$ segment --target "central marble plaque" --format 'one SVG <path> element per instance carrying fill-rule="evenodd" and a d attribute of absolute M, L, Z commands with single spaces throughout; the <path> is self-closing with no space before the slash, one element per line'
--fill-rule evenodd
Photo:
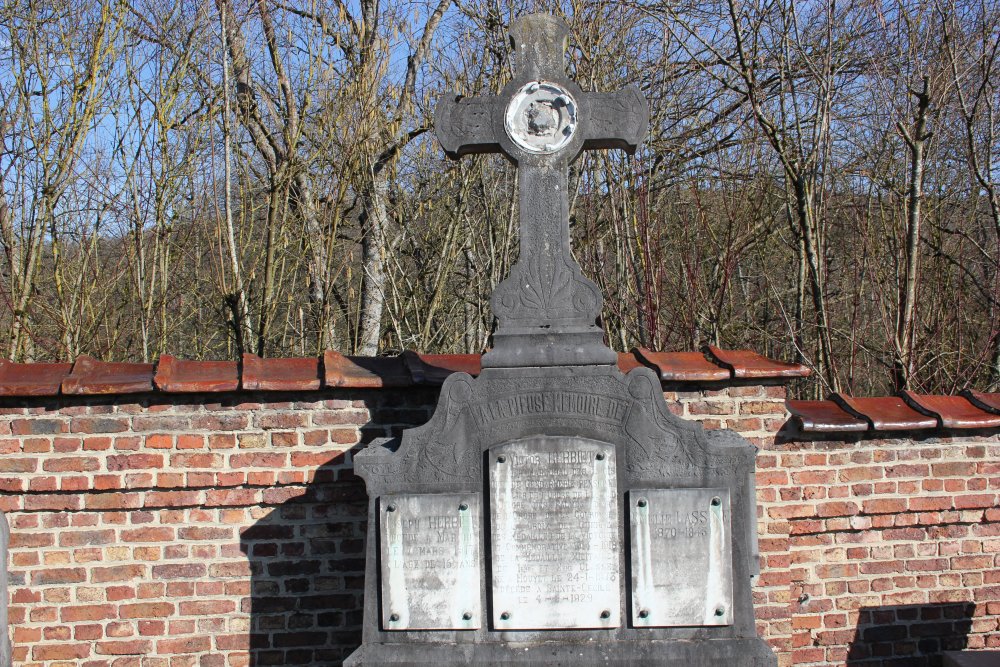
<path fill-rule="evenodd" d="M 493 624 L 498 629 L 610 628 L 620 626 L 619 521 L 617 507 L 617 477 L 614 445 L 581 437 L 565 436 L 536 436 L 496 446 L 489 451 Z"/>
<path fill-rule="evenodd" d="M 479 532 L 481 518 L 479 494 L 403 494 L 385 495 L 380 498 L 380 543 L 382 606 L 382 625 L 386 630 L 475 629 L 481 627 Z"/>

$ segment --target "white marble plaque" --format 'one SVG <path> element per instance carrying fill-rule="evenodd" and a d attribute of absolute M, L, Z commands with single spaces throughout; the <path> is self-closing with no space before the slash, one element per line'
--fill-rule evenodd
<path fill-rule="evenodd" d="M 497 629 L 610 628 L 620 626 L 620 554 L 615 446 L 581 437 L 564 436 L 535 436 L 492 448 L 488 453 L 492 547 L 492 622 Z"/>
<path fill-rule="evenodd" d="M 733 621 L 732 609 L 733 599 L 730 518 L 730 497 L 728 489 L 680 489 L 632 490 L 629 495 L 630 538 L 632 569 L 632 596 L 631 619 L 635 627 L 707 626 L 731 625 Z"/>
<path fill-rule="evenodd" d="M 382 626 L 387 630 L 476 629 L 481 627 L 480 529 L 481 517 L 479 494 L 408 494 L 388 495 L 380 497 L 380 541 L 382 610 Z"/>

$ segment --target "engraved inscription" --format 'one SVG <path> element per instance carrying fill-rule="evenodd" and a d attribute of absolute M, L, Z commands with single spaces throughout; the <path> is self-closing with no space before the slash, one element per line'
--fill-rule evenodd
<path fill-rule="evenodd" d="M 472 404 L 471 410 L 477 425 L 481 427 L 490 422 L 514 419 L 533 414 L 575 414 L 601 421 L 612 422 L 620 422 L 626 416 L 628 405 L 626 401 L 610 397 L 580 392 L 554 391 L 535 391 L 522 393 L 501 397 L 491 401 Z"/>
<path fill-rule="evenodd" d="M 481 515 L 479 494 L 406 494 L 388 495 L 380 497 L 380 543 L 383 628 L 390 630 L 473 629 L 481 627 L 479 543 Z"/>
<path fill-rule="evenodd" d="M 615 446 L 581 437 L 535 436 L 495 447 L 488 451 L 491 494 L 493 624 L 499 629 L 609 628 L 620 626 L 619 530 Z"/>
<path fill-rule="evenodd" d="M 632 622 L 636 627 L 715 626 L 732 624 L 732 577 L 729 490 L 722 488 L 709 489 L 679 489 L 633 490 L 629 495 L 630 537 L 632 560 Z"/>

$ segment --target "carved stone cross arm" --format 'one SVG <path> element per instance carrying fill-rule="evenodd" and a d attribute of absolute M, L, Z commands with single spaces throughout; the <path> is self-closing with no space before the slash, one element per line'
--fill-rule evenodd
<path fill-rule="evenodd" d="M 498 96 L 442 98 L 436 110 L 436 132 L 446 153 L 454 159 L 473 153 L 502 153 L 518 166 L 520 229 L 520 255 L 510 274 L 497 288 L 490 302 L 499 322 L 492 351 L 483 358 L 484 366 L 526 366 L 611 364 L 616 362 L 615 354 L 603 344 L 603 332 L 597 323 L 602 303 L 600 291 L 581 271 L 571 252 L 569 241 L 568 169 L 584 149 L 620 149 L 633 152 L 648 129 L 648 107 L 635 85 L 616 92 L 583 92 L 565 73 L 564 57 L 569 28 L 560 20 L 548 15 L 533 15 L 517 20 L 510 30 L 515 56 L 515 77 Z"/>
<path fill-rule="evenodd" d="M 508 138 L 504 126 L 504 116 L 509 102 L 502 96 L 471 97 L 454 96 L 442 98 L 438 103 L 435 120 L 436 132 L 440 143 L 448 156 L 453 159 L 472 154 L 491 153 L 502 153 L 517 164 L 520 156 L 515 150 L 512 154 L 504 149 L 503 138 Z M 578 94 L 579 106 L 576 131 L 580 136 L 582 150 L 619 149 L 633 154 L 648 130 L 648 111 L 646 101 L 637 87 L 633 85 L 616 92 L 605 93 L 593 92 Z M 579 156 L 579 149 L 569 162 Z"/>

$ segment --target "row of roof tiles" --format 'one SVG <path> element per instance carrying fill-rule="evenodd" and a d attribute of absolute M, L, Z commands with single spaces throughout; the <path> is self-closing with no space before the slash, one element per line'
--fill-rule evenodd
<path fill-rule="evenodd" d="M 454 371 L 478 375 L 481 369 L 479 354 L 422 354 L 408 351 L 393 357 L 348 356 L 329 350 L 322 357 L 288 358 L 265 358 L 245 353 L 240 361 L 194 361 L 163 354 L 157 363 L 102 362 L 84 354 L 71 363 L 16 363 L 0 358 L 0 396 L 34 396 L 124 394 L 158 391 L 168 393 L 247 391 L 306 391 L 324 388 L 388 388 L 421 385 L 438 386 Z M 801 432 L 824 433 L 936 429 L 984 429 L 1000 427 L 1000 395 L 966 390 L 960 396 L 922 395 L 909 392 L 887 397 L 854 397 L 838 393 L 825 400 L 789 400 L 786 405 Z M 776 361 L 747 350 L 726 350 L 707 345 L 704 352 L 656 352 L 641 348 L 618 354 L 618 366 L 624 373 L 642 365 L 655 370 L 664 382 L 708 383 L 735 380 L 789 380 L 810 375 L 806 366 Z"/>
<path fill-rule="evenodd" d="M 156 363 L 103 362 L 83 354 L 71 363 L 16 363 L 0 358 L 0 396 L 32 396 L 122 394 L 156 391 L 170 393 L 245 391 L 309 391 L 325 387 L 380 388 L 441 384 L 454 371 L 479 375 L 481 357 L 477 354 L 422 354 L 409 351 L 394 357 L 347 356 L 327 350 L 322 357 L 290 358 L 265 358 L 245 353 L 240 361 L 194 361 L 163 354 Z M 725 350 L 710 346 L 703 352 L 655 352 L 640 348 L 627 353 L 619 353 L 618 365 L 624 373 L 640 365 L 653 368 L 664 382 L 709 382 L 736 379 L 791 379 L 808 376 L 810 370 L 804 366 L 776 361 L 748 350 Z"/>
<path fill-rule="evenodd" d="M 959 395 L 925 395 L 903 390 L 897 396 L 877 397 L 854 397 L 839 393 L 832 394 L 828 400 L 787 400 L 787 407 L 800 431 L 812 433 L 838 433 L 847 432 L 920 430 L 941 428 L 950 429 L 990 429 L 1000 427 L 1000 394 L 965 390 Z"/>

